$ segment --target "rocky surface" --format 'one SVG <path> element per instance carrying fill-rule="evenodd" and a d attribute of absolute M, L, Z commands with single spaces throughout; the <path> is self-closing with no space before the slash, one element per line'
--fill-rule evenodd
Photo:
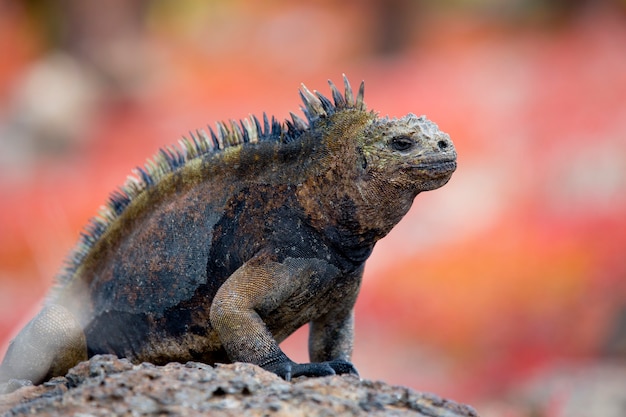
<path fill-rule="evenodd" d="M 97 416 L 113 415 L 124 416 L 171 415 L 190 416 L 200 415 L 231 416 L 309 416 L 354 415 L 397 416 L 404 415 L 438 417 L 478 416 L 472 408 L 430 394 L 420 393 L 407 388 L 364 380 L 349 375 L 318 378 L 298 378 L 289 383 L 255 365 L 239 363 L 213 367 L 199 363 L 171 363 L 165 366 L 146 364 L 134 365 L 126 360 L 104 354 L 78 364 L 64 377 L 55 378 L 44 385 L 23 387 L 12 393 L 0 396 L 0 412 L 4 416 L 36 415 L 41 416 L 64 416 L 68 415 Z"/>

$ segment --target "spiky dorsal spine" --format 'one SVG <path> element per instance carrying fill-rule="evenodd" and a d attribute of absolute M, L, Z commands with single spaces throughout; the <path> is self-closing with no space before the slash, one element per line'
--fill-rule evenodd
<path fill-rule="evenodd" d="M 298 139 L 304 132 L 313 127 L 317 121 L 342 110 L 353 109 L 365 111 L 364 94 L 364 85 L 362 81 L 355 100 L 351 85 L 344 73 L 344 94 L 329 79 L 333 102 L 317 91 L 312 92 L 302 83 L 300 93 L 303 103 L 301 108 L 307 119 L 307 121 L 290 112 L 291 119 L 281 123 L 274 117 L 269 118 L 264 112 L 262 124 L 254 114 L 238 122 L 231 120 L 228 124 L 217 121 L 215 130 L 208 126 L 209 133 L 202 129 L 190 132 L 188 137 L 180 138 L 178 146 L 162 148 L 141 167 L 134 168 L 133 175 L 128 176 L 125 184 L 111 194 L 106 204 L 101 207 L 97 215 L 90 220 L 81 234 L 79 241 L 67 259 L 65 266 L 57 278 L 60 287 L 70 279 L 93 247 L 133 200 L 147 189 L 155 186 L 165 177 L 186 165 L 191 160 L 222 151 L 227 148 L 267 141 L 279 143 L 287 143 Z"/>

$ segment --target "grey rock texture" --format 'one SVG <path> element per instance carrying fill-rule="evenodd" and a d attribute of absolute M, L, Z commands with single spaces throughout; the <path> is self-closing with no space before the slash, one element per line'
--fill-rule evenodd
<path fill-rule="evenodd" d="M 316 378 L 301 377 L 288 382 L 254 365 L 241 363 L 213 366 L 192 362 L 186 364 L 172 363 L 161 367 L 146 363 L 136 365 L 110 355 L 102 355 L 77 365 L 64 377 L 57 377 L 42 385 L 24 387 L 10 394 L 0 395 L 0 413 L 4 416 L 23 416 L 27 415 L 48 416 L 171 416 L 333 416 L 338 415 L 459 417 L 478 415 L 472 408 L 430 394 L 420 393 L 404 387 L 393 386 L 380 382 L 367 381 L 351 375 Z"/>

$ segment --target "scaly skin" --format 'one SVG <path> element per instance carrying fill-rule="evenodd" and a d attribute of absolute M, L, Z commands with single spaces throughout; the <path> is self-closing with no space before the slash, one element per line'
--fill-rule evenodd
<path fill-rule="evenodd" d="M 346 78 L 344 95 L 331 83 L 334 103 L 320 95 L 301 89 L 307 122 L 295 116 L 284 124 L 266 121 L 263 128 L 255 117 L 229 127 L 219 123 L 217 132 L 183 141 L 181 150 L 166 150 L 113 196 L 99 217 L 92 221 L 42 312 L 15 338 L 0 368 L 0 381 L 27 379 L 37 383 L 64 373 L 82 359 L 99 353 L 113 353 L 137 362 L 201 361 L 208 363 L 239 361 L 255 363 L 287 379 L 300 375 L 314 376 L 357 372 L 350 362 L 353 337 L 353 308 L 359 290 L 364 264 L 376 242 L 390 231 L 408 211 L 418 193 L 442 187 L 456 169 L 456 153 L 450 138 L 427 119 L 410 114 L 400 119 L 379 118 L 376 113 L 365 110 L 362 85 L 356 100 Z M 311 363 L 297 364 L 290 360 L 277 345 L 306 322 L 311 324 L 309 347 Z"/>

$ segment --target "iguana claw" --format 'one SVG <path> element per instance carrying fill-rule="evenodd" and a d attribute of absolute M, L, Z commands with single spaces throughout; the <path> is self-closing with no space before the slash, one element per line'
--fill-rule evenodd
<path fill-rule="evenodd" d="M 358 376 L 357 370 L 350 362 L 342 360 L 337 360 L 315 363 L 307 363 L 299 364 L 289 360 L 289 361 L 274 363 L 269 365 L 263 366 L 264 369 L 274 373 L 287 381 L 294 377 L 304 376 L 311 377 L 317 377 L 341 374 L 353 374 Z"/>

